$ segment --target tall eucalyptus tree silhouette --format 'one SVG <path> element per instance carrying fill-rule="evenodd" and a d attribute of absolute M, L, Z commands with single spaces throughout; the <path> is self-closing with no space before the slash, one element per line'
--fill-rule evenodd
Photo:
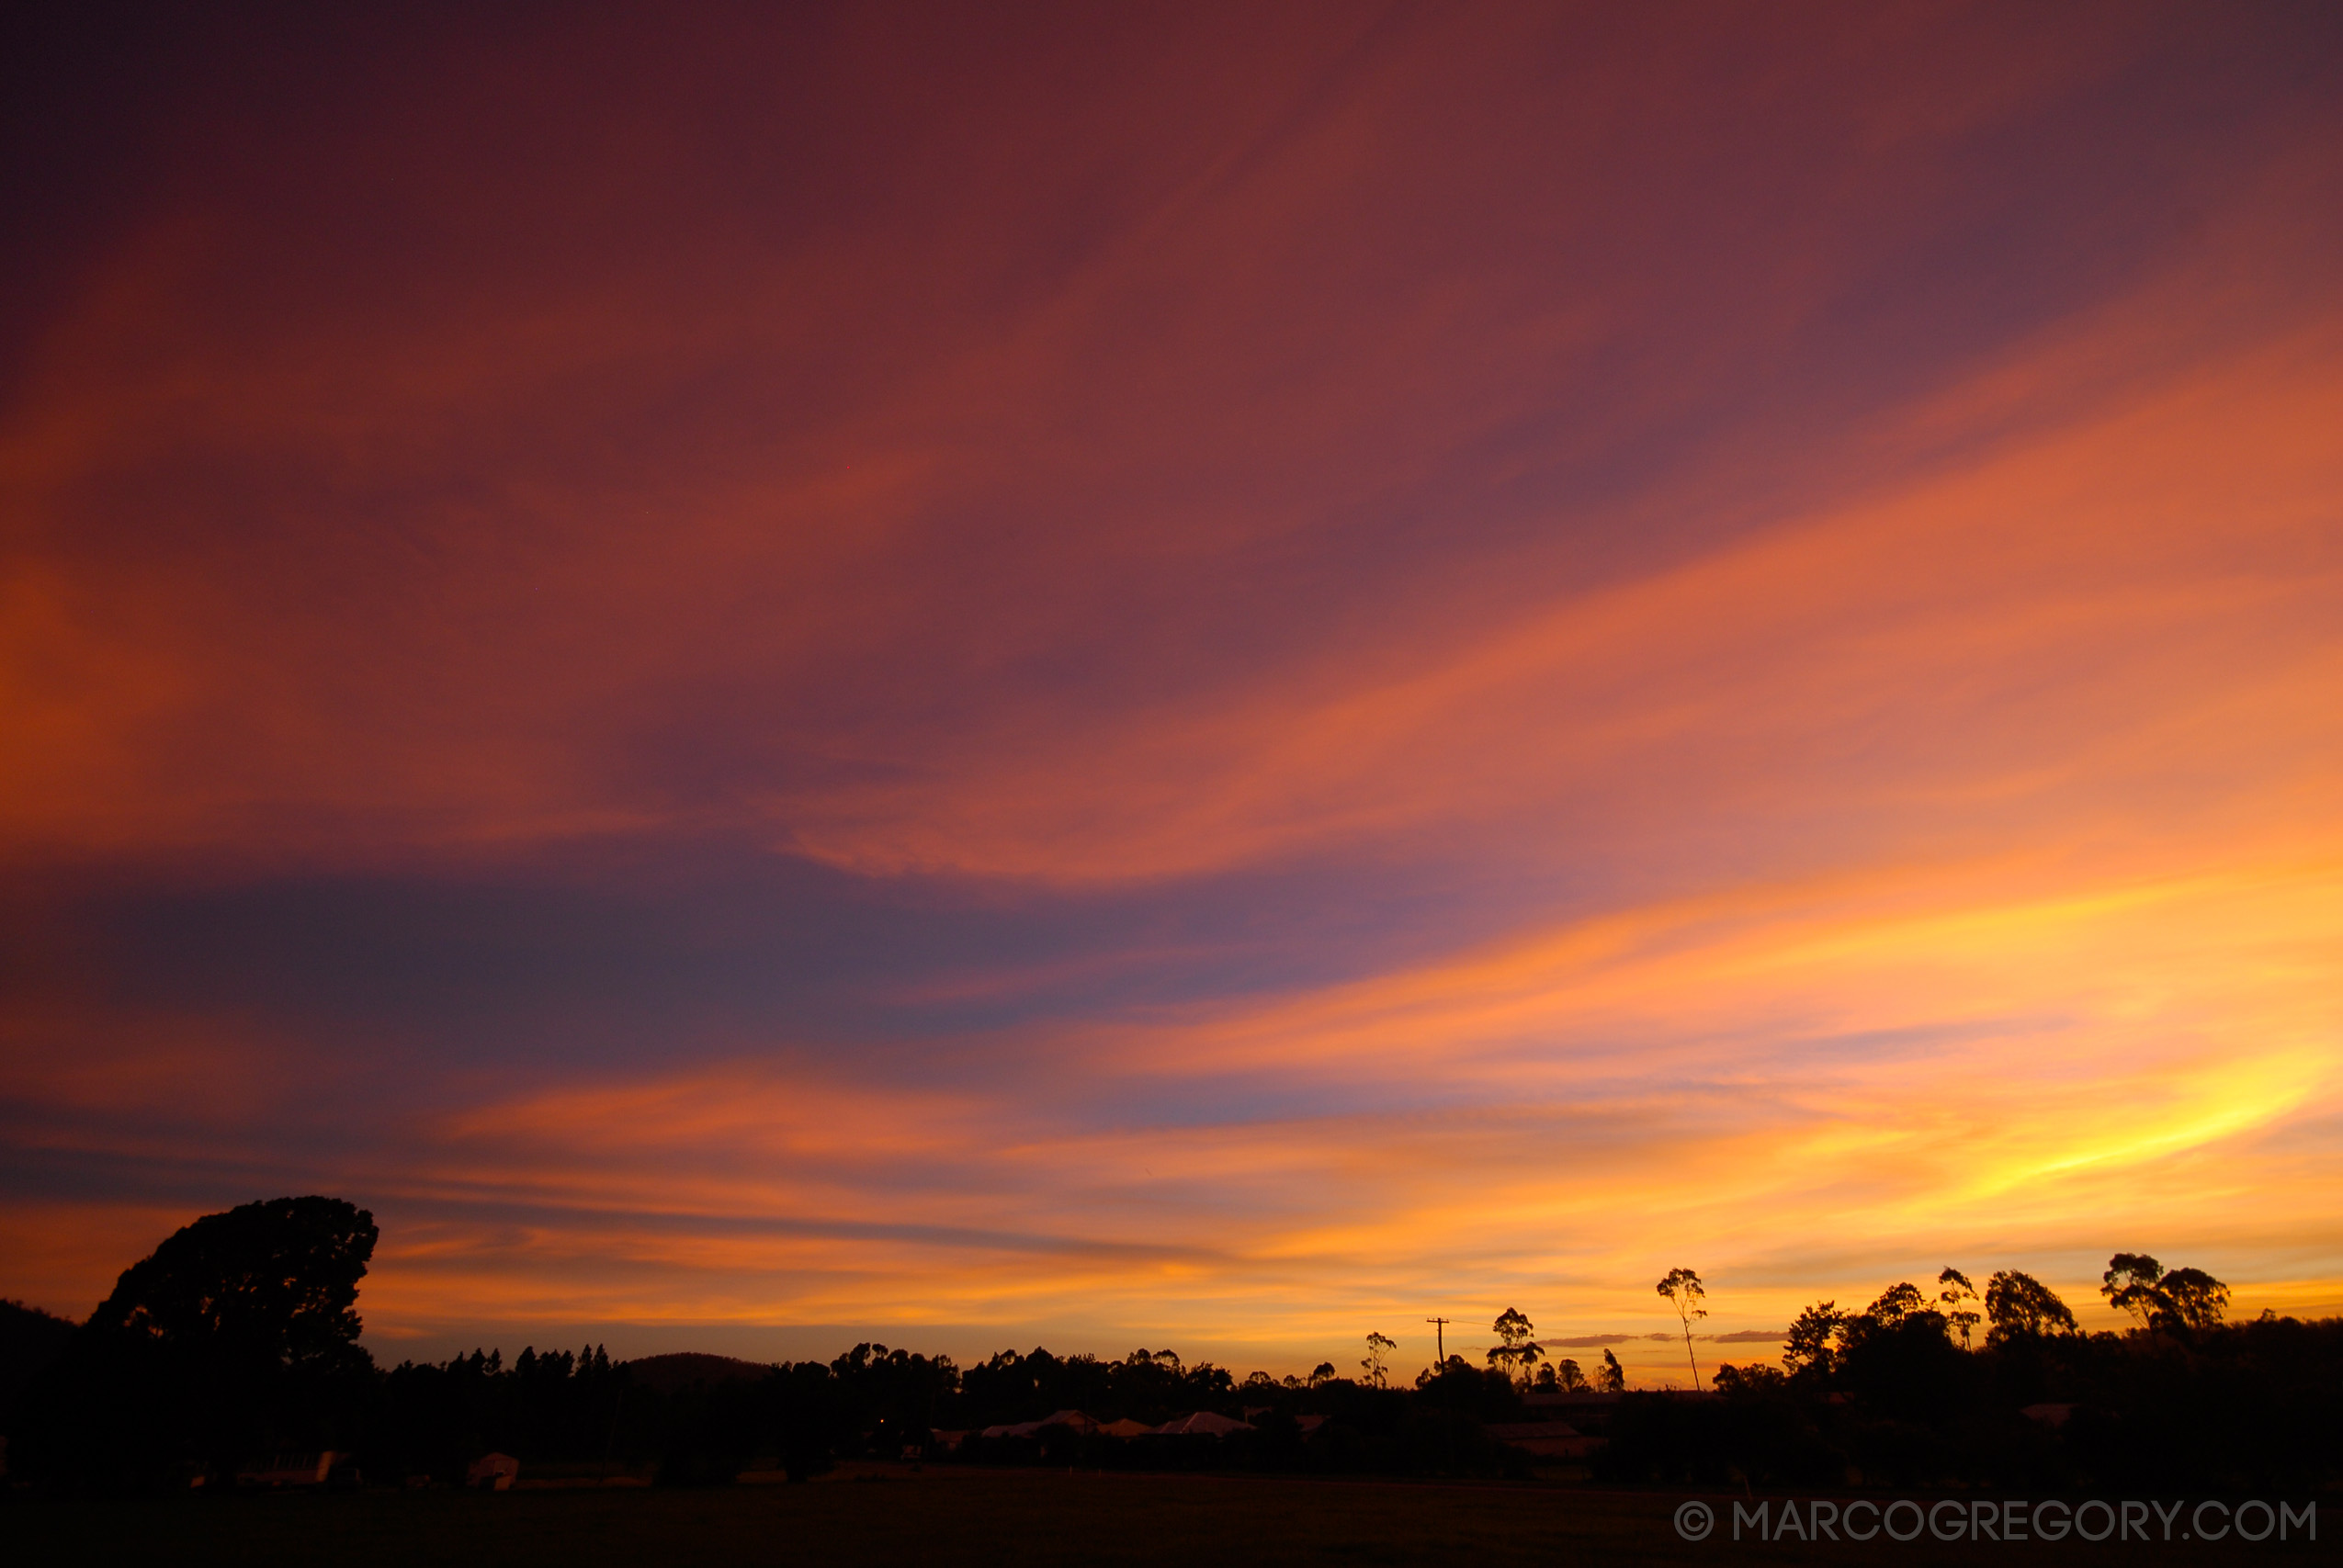
<path fill-rule="evenodd" d="M 1700 1389 L 1700 1377 L 1692 1349 L 1691 1324 L 1695 1318 L 1705 1318 L 1704 1288 L 1697 1273 L 1690 1269 L 1679 1268 L 1671 1270 L 1657 1283 L 1656 1292 L 1669 1300 L 1680 1315 L 1695 1391 Z"/>

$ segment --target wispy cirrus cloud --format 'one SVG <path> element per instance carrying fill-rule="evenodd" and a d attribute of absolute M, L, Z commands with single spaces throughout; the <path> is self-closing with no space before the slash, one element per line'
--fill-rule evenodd
<path fill-rule="evenodd" d="M 410 1347 L 512 1326 L 927 1331 L 964 1352 L 1038 1332 L 1317 1360 L 1368 1325 L 1518 1306 L 1583 1338 L 1643 1334 L 1658 1269 L 1706 1270 L 1726 1342 L 1926 1267 L 2021 1263 L 2075 1288 L 2117 1244 L 2218 1265 L 2247 1301 L 2331 1307 L 2343 775 L 2343 335 L 2334 312 L 2335 39 L 2306 22 L 2219 28 L 2186 13 L 1855 13 L 1786 30 L 1778 17 L 1375 17 L 1340 9 L 1158 20 L 804 12 L 664 28 L 444 18 L 363 49 L 331 30 L 299 45 L 327 96 L 259 89 L 260 54 L 123 107 L 139 168 L 88 171 L 113 202 L 10 314 L 0 463 L 0 856 L 11 868 L 0 995 L 3 1289 L 78 1309 L 178 1214 L 279 1189 L 345 1190 L 387 1219 L 368 1322 Z"/>

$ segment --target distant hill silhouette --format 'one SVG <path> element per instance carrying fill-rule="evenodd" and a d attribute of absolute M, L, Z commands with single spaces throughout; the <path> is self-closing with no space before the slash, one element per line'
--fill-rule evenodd
<path fill-rule="evenodd" d="M 622 1366 L 636 1384 L 668 1393 L 694 1384 L 711 1385 L 754 1381 L 767 1376 L 773 1370 L 770 1365 L 714 1354 L 679 1351 L 627 1361 Z"/>

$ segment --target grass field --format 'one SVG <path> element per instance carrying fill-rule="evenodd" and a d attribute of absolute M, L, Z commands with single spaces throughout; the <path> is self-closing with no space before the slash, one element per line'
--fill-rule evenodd
<path fill-rule="evenodd" d="M 1681 1495 L 1619 1495 L 1542 1485 L 1457 1485 L 933 1469 L 787 1486 L 745 1486 L 707 1491 L 597 1490 L 168 1498 L 130 1503 L 65 1502 L 15 1495 L 0 1503 L 0 1562 L 28 1567 L 55 1563 L 300 1564 L 304 1568 L 365 1568 L 376 1564 L 842 1564 L 932 1562 L 944 1565 L 1252 1562 L 1397 1563 L 1697 1563 L 1878 1561 L 1912 1563 L 2181 1562 L 2216 1563 L 2333 1560 L 2337 1512 L 2323 1511 L 2319 1544 L 1963 1543 L 1768 1544 L 1715 1535 L 1698 1544 L 1679 1539 L 1670 1519 Z"/>

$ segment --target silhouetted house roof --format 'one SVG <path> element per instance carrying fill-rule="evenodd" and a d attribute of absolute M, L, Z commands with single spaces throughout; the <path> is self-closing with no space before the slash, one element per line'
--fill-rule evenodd
<path fill-rule="evenodd" d="M 1306 1414 L 1295 1416 L 1296 1424 L 1303 1435 L 1307 1436 L 1316 1431 L 1328 1419 L 1323 1414 Z M 1243 1406 L 1242 1416 L 1247 1423 L 1257 1423 L 1261 1417 L 1273 1414 L 1275 1406 Z"/>
<path fill-rule="evenodd" d="M 1128 1438 L 1154 1433 L 1155 1427 L 1125 1416 L 1098 1429 L 1104 1435 L 1119 1438 Z"/>
<path fill-rule="evenodd" d="M 1100 1424 L 1081 1411 L 1070 1409 L 1058 1411 L 1040 1420 L 992 1426 L 984 1429 L 981 1435 L 987 1438 L 1035 1437 L 1046 1427 L 1061 1427 L 1086 1433 L 1100 1431 Z"/>
<path fill-rule="evenodd" d="M 325 1484 L 337 1465 L 349 1459 L 349 1454 L 327 1450 L 323 1452 L 273 1455 L 266 1461 L 242 1466 L 235 1474 L 235 1483 L 242 1487 L 261 1487 L 313 1486 Z"/>
<path fill-rule="evenodd" d="M 1486 1428 L 1491 1438 L 1539 1457 L 1582 1458 L 1603 1445 L 1606 1439 L 1583 1434 L 1572 1426 L 1560 1420 L 1522 1423 L 1492 1424 Z"/>
<path fill-rule="evenodd" d="M 1209 1435 L 1217 1437 L 1238 1431 L 1249 1431 L 1256 1429 L 1250 1424 L 1207 1411 L 1201 1411 L 1167 1422 L 1155 1429 L 1159 1435 Z"/>
<path fill-rule="evenodd" d="M 520 1468 L 518 1460 L 507 1454 L 492 1452 L 473 1461 L 467 1470 L 467 1484 L 472 1487 L 508 1490 L 517 1477 Z"/>

